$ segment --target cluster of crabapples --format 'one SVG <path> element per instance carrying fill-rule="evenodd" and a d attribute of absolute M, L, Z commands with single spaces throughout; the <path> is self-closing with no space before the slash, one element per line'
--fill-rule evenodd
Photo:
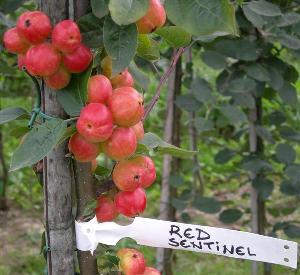
<path fill-rule="evenodd" d="M 124 71 L 110 80 L 107 76 L 100 74 L 91 76 L 88 82 L 87 91 L 87 105 L 82 109 L 76 124 L 77 132 L 69 139 L 69 149 L 73 154 L 76 160 L 83 162 L 94 162 L 95 158 L 102 152 L 109 158 L 116 161 L 112 174 L 112 178 L 119 192 L 112 197 L 107 195 L 101 195 L 98 199 L 98 205 L 96 209 L 96 215 L 99 222 L 112 221 L 119 213 L 129 217 L 133 217 L 138 215 L 143 212 L 146 206 L 146 195 L 144 189 L 150 186 L 155 181 L 156 175 L 155 167 L 153 162 L 150 157 L 139 155 L 135 155 L 138 141 L 144 138 L 144 131 L 143 124 L 141 120 L 144 114 L 143 96 L 138 91 L 133 88 L 134 81 L 128 70 Z"/>
<path fill-rule="evenodd" d="M 10 29 L 6 31 L 3 38 L 4 46 L 9 52 L 18 54 L 18 65 L 19 69 L 25 68 L 31 75 L 43 78 L 47 86 L 56 90 L 64 88 L 69 84 L 71 77 L 71 73 L 79 73 L 87 69 L 93 58 L 91 50 L 81 43 L 81 34 L 79 28 L 76 23 L 71 20 L 64 20 L 52 27 L 49 17 L 41 11 L 31 11 L 23 13 L 18 19 L 16 27 Z M 51 43 L 49 39 L 51 36 Z"/>
<path fill-rule="evenodd" d="M 119 266 L 122 272 L 126 275 L 160 275 L 161 273 L 156 269 L 151 267 L 147 267 L 145 259 L 143 254 L 139 251 L 135 249 L 127 248 L 121 248 L 117 253 L 118 258 L 120 259 Z"/>
<path fill-rule="evenodd" d="M 4 46 L 9 52 L 18 54 L 18 65 L 19 69 L 25 68 L 31 75 L 43 78 L 47 86 L 53 89 L 59 90 L 65 87 L 69 84 L 71 77 L 71 73 L 79 73 L 86 70 L 93 58 L 91 50 L 83 44 L 80 30 L 76 23 L 71 20 L 64 20 L 52 27 L 49 17 L 41 11 L 30 11 L 24 13 L 18 18 L 16 27 L 10 29 L 5 32 L 3 39 Z M 164 25 L 166 20 L 166 15 L 164 7 L 159 0 L 149 0 L 149 7 L 147 13 L 140 19 L 136 23 L 139 33 L 145 34 L 154 31 L 156 28 Z"/>
<path fill-rule="evenodd" d="M 116 76 L 112 76 L 112 58 L 107 56 L 101 61 L 102 74 L 94 75 L 89 78 L 87 89 L 87 101 L 81 112 L 76 124 L 77 132 L 69 139 L 69 149 L 76 159 L 81 162 L 91 162 L 93 167 L 97 166 L 96 158 L 101 152 L 116 162 L 112 174 L 112 178 L 119 191 L 114 197 L 103 195 L 99 197 L 96 215 L 99 222 L 112 221 L 119 213 L 129 217 L 134 217 L 143 212 L 146 206 L 146 195 L 144 189 L 149 187 L 155 181 L 156 173 L 153 161 L 148 156 L 135 155 L 138 141 L 142 139 L 144 134 L 142 119 L 144 112 L 143 96 L 133 88 L 134 81 L 130 73 L 126 69 Z M 9 52 L 18 54 L 18 65 L 20 69 L 26 69 L 29 74 L 43 78 L 46 85 L 53 89 L 58 90 L 64 88 L 69 84 L 72 73 L 80 73 L 87 69 L 93 58 L 92 51 L 82 43 L 82 37 L 78 26 L 73 20 L 63 20 L 52 27 L 49 17 L 41 11 L 29 11 L 24 13 L 18 18 L 16 26 L 6 31 L 3 38 L 4 46 Z M 150 33 L 165 24 L 166 18 L 165 9 L 159 0 L 149 0 L 149 6 L 145 15 L 136 22 L 138 32 L 142 34 Z"/>

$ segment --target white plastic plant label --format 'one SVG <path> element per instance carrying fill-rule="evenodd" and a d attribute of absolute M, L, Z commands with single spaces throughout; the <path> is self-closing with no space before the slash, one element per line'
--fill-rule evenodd
<path fill-rule="evenodd" d="M 126 237 L 132 238 L 139 244 L 154 247 L 159 247 L 192 251 L 197 252 L 208 253 L 230 257 L 270 263 L 296 268 L 297 266 L 297 254 L 298 246 L 296 242 L 288 241 L 256 234 L 226 229 L 197 225 L 180 223 L 136 217 L 131 225 L 123 226 L 113 222 L 99 223 L 95 218 L 88 222 L 80 223 L 75 221 L 77 248 L 82 251 L 94 251 L 99 243 L 110 245 L 116 245 L 119 240 Z"/>

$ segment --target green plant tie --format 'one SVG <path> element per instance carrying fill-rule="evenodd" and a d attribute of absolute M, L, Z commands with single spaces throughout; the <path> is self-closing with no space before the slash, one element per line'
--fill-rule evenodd
<path fill-rule="evenodd" d="M 38 116 L 39 116 L 44 119 L 49 120 L 47 119 L 52 119 L 53 117 L 47 115 L 41 111 L 41 106 L 42 90 L 36 77 L 32 76 L 27 70 L 24 66 L 23 69 L 23 71 L 30 77 L 34 84 L 36 92 L 36 97 L 34 106 L 31 112 L 31 117 L 28 124 L 28 128 L 31 129 L 32 129 L 35 122 Z"/>

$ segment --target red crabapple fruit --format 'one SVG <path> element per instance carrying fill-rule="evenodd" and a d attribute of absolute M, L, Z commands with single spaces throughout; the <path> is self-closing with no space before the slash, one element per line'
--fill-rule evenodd
<path fill-rule="evenodd" d="M 125 216 L 129 217 L 133 217 L 137 216 L 142 213 L 145 209 L 146 208 L 147 200 L 145 191 L 141 188 L 138 188 L 133 191 L 122 191 L 118 193 L 115 197 L 115 202 L 117 210 L 117 211 Z"/>
<path fill-rule="evenodd" d="M 114 89 L 122 87 L 132 87 L 134 84 L 134 80 L 132 76 L 129 72 L 128 69 L 126 69 L 123 71 L 118 75 L 112 78 L 111 81 L 112 86 Z"/>
<path fill-rule="evenodd" d="M 67 86 L 69 83 L 71 79 L 71 74 L 62 66 L 60 66 L 58 70 L 52 75 L 44 78 L 44 80 L 47 86 L 53 89 L 58 90 L 63 88 Z"/>
<path fill-rule="evenodd" d="M 88 141 L 82 137 L 79 133 L 76 133 L 70 138 L 68 146 L 71 153 L 72 152 L 76 160 L 80 162 L 89 162 L 96 158 L 99 153 L 99 148 L 98 144 L 95 144 Z"/>
<path fill-rule="evenodd" d="M 114 201 L 109 197 L 105 195 L 101 195 L 97 200 L 97 208 L 95 209 L 96 215 L 98 222 L 106 222 L 114 220 L 117 216 L 118 214 Z"/>
<path fill-rule="evenodd" d="M 108 101 L 108 106 L 112 113 L 113 119 L 115 124 L 119 126 L 126 127 L 130 127 L 136 124 L 140 121 L 144 114 L 144 105 L 143 96 L 139 93 L 132 87 L 123 87 L 113 90 L 113 94 Z"/>
<path fill-rule="evenodd" d="M 81 35 L 80 30 L 77 24 L 72 20 L 64 20 L 60 22 L 59 22 L 54 28 L 52 32 L 52 42 L 53 44 L 56 48 L 64 53 L 70 53 L 74 51 L 79 45 L 81 42 Z"/>
<path fill-rule="evenodd" d="M 91 62 L 93 57 L 90 49 L 82 44 L 78 44 L 80 45 L 72 52 L 64 55 L 63 58 L 63 62 L 65 66 L 70 72 L 75 73 L 79 73 L 85 71 L 88 67 Z"/>
<path fill-rule="evenodd" d="M 112 94 L 112 87 L 110 81 L 106 76 L 102 75 L 93 75 L 95 76 L 91 76 L 88 82 L 87 93 L 87 102 L 92 103 L 107 103 L 108 100 Z"/>
<path fill-rule="evenodd" d="M 112 134 L 110 138 L 105 141 L 102 145 L 102 148 L 105 154 L 110 158 L 114 160 L 121 160 L 129 157 L 135 153 L 137 146 L 137 141 L 136 136 L 134 132 L 131 128 L 125 128 L 119 127 L 114 129 Z"/>
<path fill-rule="evenodd" d="M 18 18 L 17 25 L 17 29 L 20 34 L 21 35 L 32 44 L 39 44 L 43 42 L 50 36 L 52 29 L 51 23 L 49 18 L 45 13 L 38 11 L 29 11 L 24 13 Z"/>
<path fill-rule="evenodd" d="M 127 248 L 122 248 L 117 252 L 117 256 L 118 256 L 120 260 L 119 265 L 122 272 L 126 275 L 142 275 L 144 271 L 146 266 L 145 259 L 142 253 L 135 249 Z"/>
<path fill-rule="evenodd" d="M 79 133 L 86 139 L 91 142 L 102 142 L 108 139 L 112 135 L 113 129 L 113 125 L 112 116 L 108 108 L 104 104 L 98 103 L 90 103 L 84 107 L 81 111 L 79 119 L 77 121 L 76 127 Z"/>
<path fill-rule="evenodd" d="M 58 70 L 61 60 L 61 56 L 60 54 L 51 44 L 47 43 L 43 43 L 32 47 L 27 51 L 26 56 L 25 62 L 26 68 L 30 74 L 38 76 L 48 76 L 52 75 Z"/>
<path fill-rule="evenodd" d="M 11 28 L 6 31 L 3 36 L 3 40 L 4 46 L 9 52 L 14 53 L 24 54 L 28 49 L 30 45 L 27 40 L 26 40 L 18 33 L 17 28 Z"/>

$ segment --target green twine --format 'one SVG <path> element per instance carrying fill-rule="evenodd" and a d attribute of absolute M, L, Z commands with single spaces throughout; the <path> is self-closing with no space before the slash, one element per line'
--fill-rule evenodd
<path fill-rule="evenodd" d="M 52 117 L 47 115 L 41 111 L 41 104 L 42 94 L 42 90 L 38 81 L 37 78 L 28 73 L 28 72 L 25 67 L 23 67 L 23 71 L 30 77 L 34 84 L 36 92 L 36 97 L 34 106 L 31 112 L 31 117 L 28 124 L 28 128 L 31 129 L 32 129 L 35 122 L 38 116 L 39 116 L 44 119 L 48 120 L 54 118 Z"/>

